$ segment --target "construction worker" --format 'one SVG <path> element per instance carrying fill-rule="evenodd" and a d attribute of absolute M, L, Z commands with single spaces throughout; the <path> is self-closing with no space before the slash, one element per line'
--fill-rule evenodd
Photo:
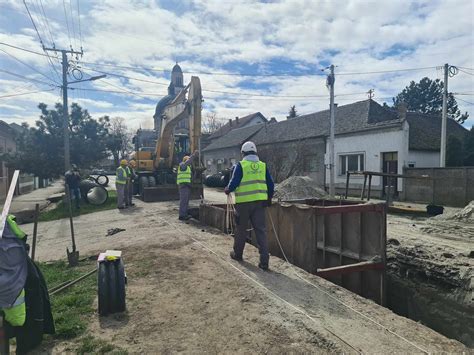
<path fill-rule="evenodd" d="M 76 208 L 80 210 L 80 191 L 79 184 L 81 180 L 81 178 L 77 165 L 73 164 L 72 163 L 71 168 L 71 169 L 66 172 L 65 175 L 65 180 L 67 192 L 68 192 L 71 199 L 74 199 Z"/>
<path fill-rule="evenodd" d="M 127 184 L 125 201 L 125 205 L 128 206 L 134 206 L 136 205 L 132 202 L 133 192 L 133 182 L 136 178 L 135 170 L 136 164 L 135 160 L 130 160 L 126 168 L 128 177 L 127 180 Z"/>
<path fill-rule="evenodd" d="M 184 156 L 182 161 L 179 165 L 177 175 L 177 182 L 179 190 L 180 199 L 179 216 L 179 220 L 188 220 L 192 217 L 187 213 L 188 211 L 189 201 L 191 193 L 192 172 L 191 167 L 192 163 L 195 158 L 198 157 L 198 151 L 196 151 L 190 156 Z"/>
<path fill-rule="evenodd" d="M 46 283 L 40 270 L 28 256 L 29 247 L 26 243 L 27 236 L 18 226 L 13 215 L 7 215 L 3 236 L 0 240 L 0 310 L 6 323 L 6 334 L 8 338 L 16 337 L 16 354 L 26 354 L 40 344 L 44 334 L 55 334 L 54 326 Z"/>
<path fill-rule="evenodd" d="M 243 253 L 247 237 L 249 220 L 251 223 L 257 239 L 259 249 L 260 257 L 259 267 L 264 270 L 268 270 L 269 264 L 269 255 L 265 224 L 265 213 L 264 208 L 270 204 L 274 191 L 274 182 L 265 163 L 258 159 L 256 145 L 249 141 L 242 144 L 241 151 L 243 158 L 235 167 L 230 181 L 228 185 L 225 189 L 225 193 L 228 194 L 235 191 L 235 211 L 236 230 L 233 249 L 230 253 L 230 257 L 235 260 L 239 261 L 243 261 Z"/>
<path fill-rule="evenodd" d="M 126 198 L 128 191 L 127 186 L 128 180 L 127 167 L 128 163 L 126 159 L 122 159 L 119 166 L 116 171 L 116 179 L 117 201 L 117 205 L 118 209 L 125 209 Z"/>

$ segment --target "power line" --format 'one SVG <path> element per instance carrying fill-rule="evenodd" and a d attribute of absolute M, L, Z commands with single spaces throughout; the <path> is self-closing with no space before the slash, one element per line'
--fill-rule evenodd
<path fill-rule="evenodd" d="M 72 6 L 72 0 L 69 0 L 70 9 L 71 17 L 71 23 L 73 31 L 74 42 L 76 47 L 77 47 L 77 39 L 75 30 L 74 17 Z"/>
<path fill-rule="evenodd" d="M 13 45 L 5 43 L 6 42 L 0 42 L 0 45 L 2 45 L 13 48 L 19 50 L 34 54 L 41 56 L 48 57 L 49 57 L 49 55 L 42 53 L 30 50 Z"/>
<path fill-rule="evenodd" d="M 67 29 L 69 41 L 70 46 L 72 47 L 71 40 L 69 25 L 67 14 L 65 2 L 65 0 L 61 1 L 63 2 L 63 6 L 65 18 Z"/>
<path fill-rule="evenodd" d="M 81 28 L 80 11 L 79 0 L 77 0 L 77 4 L 78 20 L 79 36 L 80 40 L 81 52 L 82 50 L 82 45 L 83 47 L 82 40 L 82 32 Z"/>
<path fill-rule="evenodd" d="M 467 101 L 460 98 L 457 98 L 455 99 L 461 101 L 470 105 L 474 105 L 474 103 L 472 102 Z"/>
<path fill-rule="evenodd" d="M 35 91 L 26 92 L 22 93 L 10 94 L 0 96 L 0 98 L 5 98 L 19 96 L 32 94 L 37 93 L 47 92 L 55 90 L 56 89 L 52 88 L 50 89 L 41 90 Z"/>
<path fill-rule="evenodd" d="M 21 63 L 37 73 L 38 73 L 47 79 L 53 81 L 51 82 L 57 83 L 53 79 L 49 77 L 45 74 L 41 72 L 35 68 L 26 63 L 14 56 L 2 49 L 0 49 L 0 51 L 4 52 L 4 53 Z"/>
<path fill-rule="evenodd" d="M 23 0 L 24 5 L 35 30 L 41 45 L 44 50 L 44 45 L 43 41 L 39 32 L 32 16 L 27 5 L 26 0 Z M 50 56 L 46 53 L 46 55 L 48 58 L 48 60 L 51 65 L 58 76 L 60 79 L 60 76 L 51 60 Z"/>
<path fill-rule="evenodd" d="M 247 93 L 241 93 L 228 91 L 214 90 L 206 89 L 202 89 L 203 92 L 207 92 L 224 94 L 253 97 L 254 96 L 266 97 L 291 98 L 312 98 L 323 97 L 327 99 L 328 95 L 275 95 L 269 94 Z M 138 81 L 142 82 L 151 83 L 164 86 L 168 86 L 170 84 L 166 84 L 155 81 L 143 79 L 136 78 L 124 75 L 117 74 L 88 68 L 88 70 L 117 77 L 126 78 L 130 80 Z M 344 96 L 357 95 L 366 94 L 365 93 L 341 94 L 336 96 Z"/>
<path fill-rule="evenodd" d="M 53 87 L 56 87 L 56 85 L 39 80 L 31 78 L 29 78 L 25 76 L 2 69 L 0 69 L 0 72 L 3 72 L 7 74 L 21 78 L 27 81 L 35 82 L 41 84 Z"/>
<path fill-rule="evenodd" d="M 469 75 L 474 76 L 474 73 L 471 73 L 465 70 L 458 67 L 457 67 L 459 71 L 463 72 L 464 73 Z"/>
<path fill-rule="evenodd" d="M 42 11 L 43 17 L 46 23 L 48 31 L 49 31 L 51 42 L 54 48 L 55 45 L 53 37 L 50 26 L 49 27 L 49 22 L 46 15 L 43 5 L 42 0 L 39 0 L 40 6 Z"/>

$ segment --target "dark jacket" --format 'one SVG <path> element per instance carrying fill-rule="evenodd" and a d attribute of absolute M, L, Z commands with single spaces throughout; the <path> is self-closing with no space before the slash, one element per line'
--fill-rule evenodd
<path fill-rule="evenodd" d="M 65 174 L 65 183 L 68 185 L 70 189 L 74 189 L 79 188 L 79 184 L 81 180 L 81 178 L 79 172 L 70 170 L 68 170 Z"/>

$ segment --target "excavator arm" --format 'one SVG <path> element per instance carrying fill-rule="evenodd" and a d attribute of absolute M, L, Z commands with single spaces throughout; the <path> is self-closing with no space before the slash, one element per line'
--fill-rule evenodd
<path fill-rule="evenodd" d="M 200 81 L 198 77 L 192 76 L 191 81 L 165 109 L 164 114 L 164 118 L 161 127 L 161 133 L 156 145 L 154 163 L 154 169 L 161 167 L 172 168 L 174 151 L 174 140 L 173 131 L 177 124 L 184 119 L 189 119 L 189 124 L 190 154 L 199 148 L 199 141 L 201 134 L 201 120 L 202 94 Z"/>

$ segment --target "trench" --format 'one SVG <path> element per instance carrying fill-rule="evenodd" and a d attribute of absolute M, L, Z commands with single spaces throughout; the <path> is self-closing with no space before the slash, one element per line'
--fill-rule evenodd
<path fill-rule="evenodd" d="M 474 347 L 474 311 L 472 301 L 472 293 L 469 289 L 470 280 L 465 280 L 464 284 L 455 286 L 429 279 L 423 270 L 416 270 L 405 265 L 398 260 L 389 260 L 386 282 L 387 302 L 386 307 L 399 315 L 418 322 L 449 338 L 457 340 L 469 347 Z"/>
<path fill-rule="evenodd" d="M 368 292 L 363 288 L 375 286 L 373 281 L 379 280 L 373 270 L 358 272 L 334 278 L 325 277 L 330 281 L 386 307 L 398 315 L 414 320 L 449 338 L 457 340 L 469 347 L 474 347 L 474 319 L 473 298 L 470 285 L 471 279 L 453 281 L 450 277 L 450 271 L 439 272 L 430 270 L 425 269 L 422 264 L 413 263 L 413 256 L 394 252 L 393 248 L 389 248 L 387 260 L 384 255 L 385 270 L 382 274 L 384 278 L 384 284 L 382 301 L 372 292 Z M 294 219 L 289 223 L 294 225 L 295 232 L 286 230 L 287 234 L 282 233 L 281 238 L 287 240 L 282 243 L 286 254 L 290 254 L 298 247 L 305 250 L 304 255 L 297 256 L 293 261 L 290 256 L 290 262 L 314 274 L 321 261 L 321 249 L 311 249 L 308 244 L 320 245 L 314 241 L 316 233 L 303 237 L 301 231 L 301 223 Z M 225 210 L 223 205 L 202 205 L 193 212 L 200 220 L 202 224 L 213 226 L 225 232 Z M 270 253 L 283 259 L 281 252 L 270 249 Z M 347 220 L 354 224 L 353 207 L 348 214 L 353 216 Z M 366 222 L 373 225 L 374 220 L 373 212 L 368 212 L 373 215 Z M 386 254 L 386 244 L 378 254 Z M 361 232 L 357 239 L 363 244 L 361 235 L 368 235 Z M 354 286 L 353 280 L 360 280 L 360 284 Z M 255 238 L 250 238 L 249 242 L 255 245 Z M 352 278 L 351 282 L 344 284 L 348 277 Z M 362 216 L 358 223 L 362 225 Z M 270 248 L 272 243 L 269 236 L 269 242 Z M 375 242 L 373 237 L 369 244 Z M 342 256 L 342 247 L 339 252 Z M 443 272 L 447 274 L 440 277 Z M 348 237 L 353 238 L 353 234 Z"/>

